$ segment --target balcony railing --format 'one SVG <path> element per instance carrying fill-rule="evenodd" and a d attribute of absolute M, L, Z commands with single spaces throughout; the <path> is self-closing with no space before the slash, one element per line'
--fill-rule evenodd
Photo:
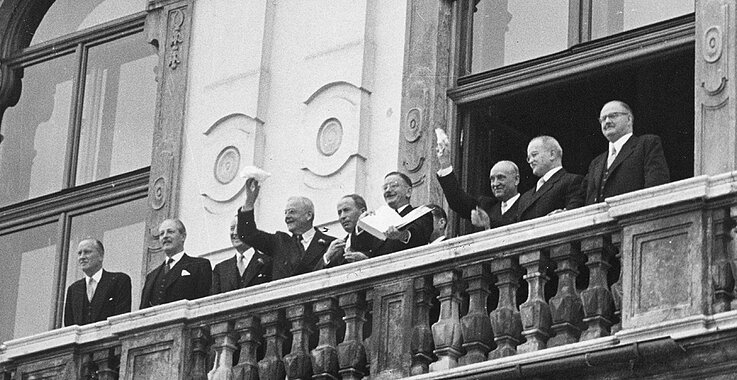
<path fill-rule="evenodd" d="M 606 202 L 382 257 L 193 301 L 181 301 L 123 315 L 82 327 L 74 326 L 7 342 L 0 351 L 0 373 L 7 379 L 57 378 L 138 379 L 264 379 L 301 378 L 326 379 L 395 378 L 416 375 L 435 378 L 475 378 L 495 374 L 511 378 L 556 377 L 563 373 L 591 373 L 631 369 L 637 363 L 680 361 L 690 340 L 737 331 L 737 314 L 732 313 L 734 288 L 733 267 L 737 259 L 732 233 L 737 212 L 737 172 L 713 177 L 699 177 L 610 198 Z"/>

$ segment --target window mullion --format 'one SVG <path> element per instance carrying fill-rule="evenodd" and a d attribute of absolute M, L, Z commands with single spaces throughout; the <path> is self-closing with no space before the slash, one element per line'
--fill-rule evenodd
<path fill-rule="evenodd" d="M 66 274 L 68 263 L 68 244 L 71 227 L 70 222 L 70 217 L 68 212 L 62 212 L 59 216 L 58 223 L 57 252 L 55 265 L 56 271 L 55 275 L 56 305 L 50 324 L 51 329 L 62 327 L 66 286 Z"/>
<path fill-rule="evenodd" d="M 569 0 L 569 23 L 568 46 L 571 47 L 581 43 L 586 42 L 591 40 L 591 18 L 592 0 Z"/>
<path fill-rule="evenodd" d="M 75 185 L 78 157 L 78 153 L 80 144 L 81 126 L 83 107 L 85 82 L 86 76 L 87 48 L 84 43 L 77 44 L 77 70 L 75 74 L 72 96 L 73 98 L 70 116 L 69 129 L 65 167 L 65 175 L 63 188 L 70 188 Z"/>

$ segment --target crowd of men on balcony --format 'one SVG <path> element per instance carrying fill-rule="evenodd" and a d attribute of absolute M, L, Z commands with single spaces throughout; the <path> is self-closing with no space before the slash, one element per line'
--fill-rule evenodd
<path fill-rule="evenodd" d="M 377 257 L 442 240 L 447 220 L 444 209 L 436 205 L 429 205 L 431 210 L 402 228 L 390 227 L 384 232 L 385 239 L 380 239 L 357 226 L 359 220 L 371 214 L 361 195 L 352 194 L 342 197 L 337 204 L 338 219 L 346 235 L 340 238 L 327 235 L 314 226 L 314 206 L 310 199 L 300 196 L 289 197 L 284 213 L 288 232 L 266 232 L 258 229 L 254 217 L 254 205 L 261 189 L 258 181 L 251 177 L 246 183 L 246 198 L 230 228 L 231 240 L 236 250 L 235 255 L 211 268 L 210 260 L 186 255 L 184 251 L 186 228 L 180 220 L 167 219 L 159 226 L 159 240 L 167 260 L 146 276 L 140 304 L 141 309 L 184 299 L 190 300 L 290 277 L 317 270 Z M 634 114 L 626 103 L 614 100 L 603 105 L 599 119 L 602 133 L 609 142 L 609 150 L 592 159 L 586 176 L 569 173 L 562 167 L 563 149 L 554 137 L 538 136 L 530 141 L 527 150 L 527 161 L 538 181 L 536 186 L 522 194 L 518 193 L 519 169 L 513 161 L 499 161 L 490 169 L 489 180 L 494 197 L 472 196 L 461 189 L 453 172 L 448 145 L 438 144 L 437 155 L 440 165 L 437 177 L 450 208 L 479 228 L 489 229 L 557 213 L 602 201 L 608 197 L 666 183 L 669 179 L 669 172 L 659 137 L 652 135 L 633 136 Z M 88 239 L 80 242 L 78 250 L 79 263 L 86 276 L 68 287 L 65 309 L 65 325 L 90 323 L 130 311 L 131 295 L 130 279 L 126 274 L 103 271 L 104 248 L 100 240 Z M 402 217 L 414 209 L 411 204 L 412 184 L 410 178 L 399 172 L 391 172 L 384 177 L 383 193 L 386 204 Z"/>

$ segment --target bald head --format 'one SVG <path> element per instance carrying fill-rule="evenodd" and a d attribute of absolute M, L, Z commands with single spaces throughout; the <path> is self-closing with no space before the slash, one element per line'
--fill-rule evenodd
<path fill-rule="evenodd" d="M 513 197 L 518 193 L 519 178 L 519 170 L 515 162 L 503 160 L 498 162 L 491 168 L 489 176 L 490 186 L 496 198 L 501 201 L 506 201 Z"/>

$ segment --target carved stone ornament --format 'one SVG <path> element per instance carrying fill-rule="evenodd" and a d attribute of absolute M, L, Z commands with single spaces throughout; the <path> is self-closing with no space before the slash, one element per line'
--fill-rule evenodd
<path fill-rule="evenodd" d="M 706 62 L 713 63 L 720 59 L 723 49 L 722 34 L 721 29 L 717 26 L 713 26 L 704 31 L 704 42 L 703 57 Z"/>
<path fill-rule="evenodd" d="M 406 126 L 404 130 L 404 137 L 407 142 L 412 143 L 417 141 L 422 135 L 422 117 L 421 112 L 418 108 L 414 108 L 409 110 L 407 114 L 407 119 Z"/>
<path fill-rule="evenodd" d="M 330 118 L 323 123 L 318 132 L 316 142 L 318 151 L 325 156 L 330 156 L 337 152 L 341 145 L 343 137 L 343 128 L 341 122 L 335 118 Z"/>
<path fill-rule="evenodd" d="M 240 151 L 235 146 L 227 146 L 218 155 L 214 167 L 214 176 L 217 181 L 222 184 L 228 184 L 235 178 L 239 171 L 241 158 Z"/>
<path fill-rule="evenodd" d="M 153 209 L 158 210 L 164 206 L 166 202 L 166 195 L 167 191 L 166 180 L 164 177 L 160 177 L 155 180 L 153 184 L 152 195 L 150 198 L 150 204 Z"/>
<path fill-rule="evenodd" d="M 185 19 L 185 15 L 183 11 L 179 9 L 174 9 L 171 13 L 172 37 L 169 43 L 171 50 L 167 65 L 173 70 L 175 70 L 181 62 L 179 55 L 180 47 L 184 41 L 184 37 L 182 32 L 182 28 Z"/>

